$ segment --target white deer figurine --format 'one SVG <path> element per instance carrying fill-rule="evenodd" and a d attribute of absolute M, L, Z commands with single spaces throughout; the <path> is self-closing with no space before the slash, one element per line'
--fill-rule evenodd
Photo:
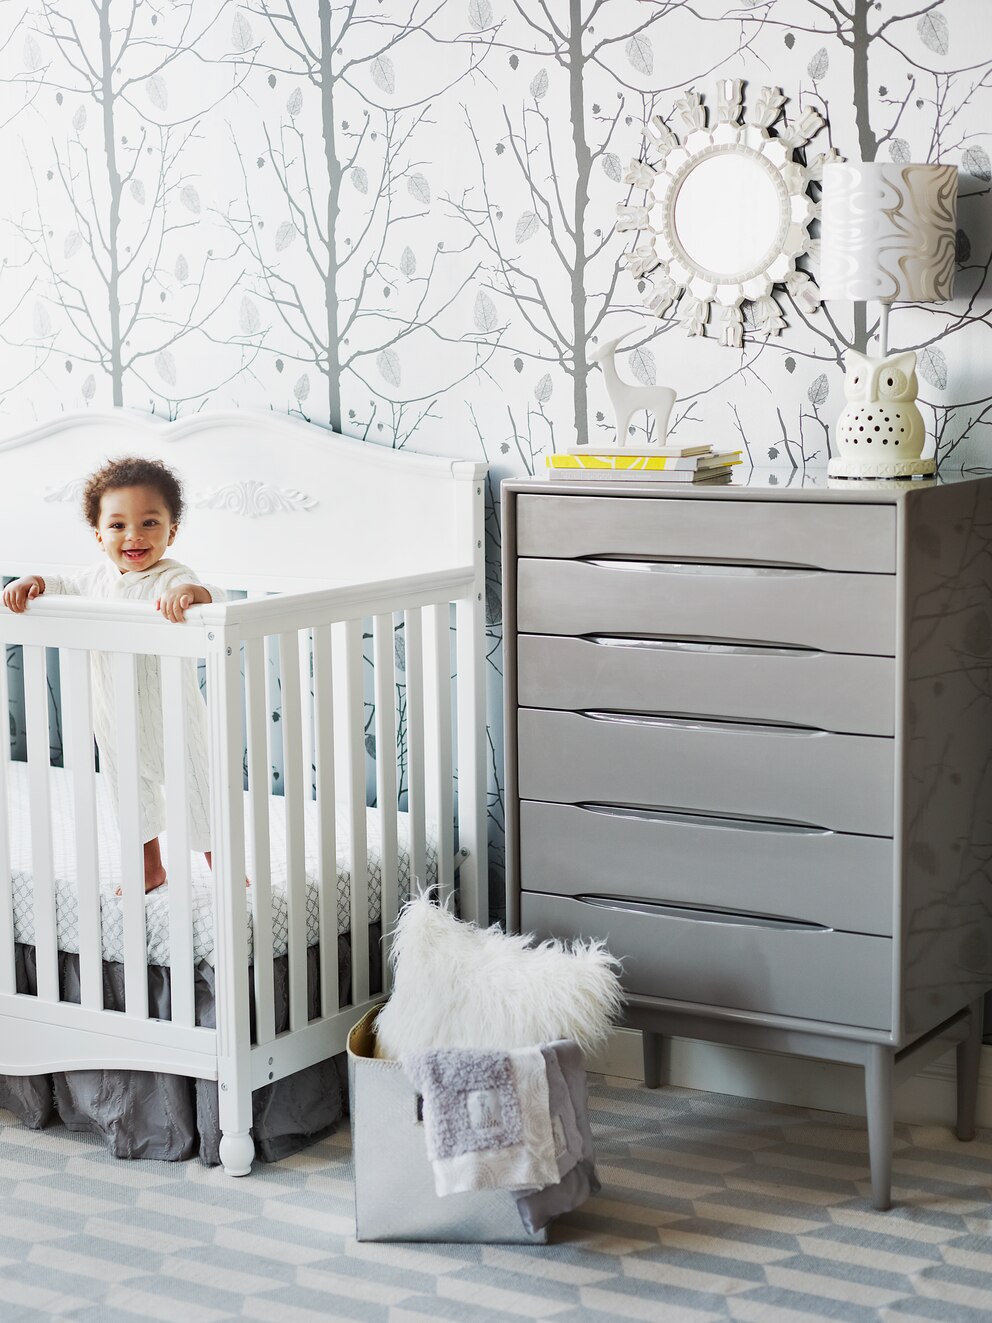
<path fill-rule="evenodd" d="M 676 391 L 669 387 L 635 385 L 621 380 L 616 369 L 615 354 L 617 346 L 635 332 L 627 332 L 599 346 L 589 354 L 589 361 L 600 363 L 608 393 L 616 416 L 617 428 L 616 443 L 619 448 L 626 445 L 629 427 L 635 414 L 643 410 L 651 412 L 655 420 L 655 444 L 664 445 L 669 420 L 676 398 Z"/>

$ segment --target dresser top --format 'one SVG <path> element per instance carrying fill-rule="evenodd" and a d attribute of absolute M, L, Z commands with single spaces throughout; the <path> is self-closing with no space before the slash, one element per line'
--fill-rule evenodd
<path fill-rule="evenodd" d="M 730 484 L 653 482 L 640 479 L 628 481 L 532 478 L 506 479 L 501 485 L 506 491 L 550 493 L 557 495 L 606 495 L 612 497 L 660 496 L 694 499 L 757 499 L 878 504 L 901 504 L 908 496 L 932 490 L 972 483 L 992 482 L 992 473 L 957 472 L 926 479 L 854 479 L 828 478 L 825 467 L 810 467 L 790 472 L 781 468 L 747 468 L 743 465 L 736 467 Z"/>

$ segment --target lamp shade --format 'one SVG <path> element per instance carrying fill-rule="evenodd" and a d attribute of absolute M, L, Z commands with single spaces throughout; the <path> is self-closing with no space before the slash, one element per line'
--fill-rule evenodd
<path fill-rule="evenodd" d="M 823 173 L 821 252 L 819 287 L 823 299 L 931 302 L 952 298 L 956 250 L 957 166 L 950 165 L 846 162 L 826 164 Z"/>

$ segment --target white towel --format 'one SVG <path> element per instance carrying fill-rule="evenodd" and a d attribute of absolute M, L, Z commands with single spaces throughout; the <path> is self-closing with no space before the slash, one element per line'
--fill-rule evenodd
<path fill-rule="evenodd" d="M 470 1151 L 446 1158 L 438 1158 L 432 1164 L 437 1196 L 487 1189 L 541 1189 L 560 1180 L 551 1121 L 547 1073 L 544 1055 L 539 1047 L 513 1050 L 508 1054 L 523 1123 L 522 1143 L 499 1149 Z M 425 1119 L 430 1100 L 424 1096 Z"/>

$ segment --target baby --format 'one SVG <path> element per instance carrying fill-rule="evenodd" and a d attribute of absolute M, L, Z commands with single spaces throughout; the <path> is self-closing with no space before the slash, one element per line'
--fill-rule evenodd
<path fill-rule="evenodd" d="M 98 564 L 74 577 L 26 575 L 3 588 L 3 604 L 16 613 L 24 611 L 29 601 L 44 593 L 130 601 L 152 601 L 167 620 L 181 623 L 189 606 L 224 599 L 223 591 L 203 585 L 190 568 L 164 555 L 175 538 L 184 507 L 181 485 L 172 471 L 160 461 L 126 456 L 109 462 L 87 479 L 83 495 L 83 511 L 105 556 Z M 139 724 L 140 825 L 144 844 L 144 885 L 147 893 L 167 881 L 158 838 L 165 826 L 164 775 L 161 682 L 157 657 L 141 654 L 136 657 Z M 184 662 L 185 745 L 187 752 L 188 825 L 190 845 L 211 863 L 206 710 L 192 662 Z M 108 653 L 91 653 L 94 734 L 99 748 L 101 770 L 108 775 L 117 801 L 116 718 L 112 658 Z"/>

